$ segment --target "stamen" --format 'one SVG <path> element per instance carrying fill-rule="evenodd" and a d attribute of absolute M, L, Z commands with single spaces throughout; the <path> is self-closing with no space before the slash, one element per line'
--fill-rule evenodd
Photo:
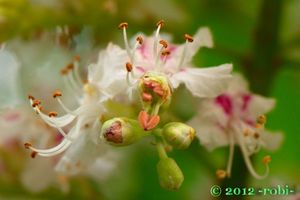
<path fill-rule="evenodd" d="M 24 143 L 24 147 L 27 149 L 28 149 L 33 146 L 32 145 L 31 143 Z"/>
<path fill-rule="evenodd" d="M 261 125 L 264 125 L 266 122 L 266 116 L 264 115 L 260 115 L 257 119 L 257 123 Z"/>
<path fill-rule="evenodd" d="M 193 37 L 191 35 L 187 34 L 185 34 L 184 37 L 188 42 L 193 42 Z"/>
<path fill-rule="evenodd" d="M 216 171 L 216 176 L 220 179 L 224 179 L 226 176 L 227 175 L 225 170 L 222 170 L 220 169 Z"/>
<path fill-rule="evenodd" d="M 271 156 L 268 155 L 263 158 L 263 162 L 266 166 L 267 165 L 271 162 Z"/>
<path fill-rule="evenodd" d="M 142 95 L 142 100 L 145 102 L 151 102 L 152 100 L 152 95 L 148 93 L 145 93 L 145 91 Z"/>
<path fill-rule="evenodd" d="M 131 62 L 133 61 L 133 56 L 131 52 L 131 47 L 130 49 L 129 43 L 127 38 L 127 34 L 126 30 L 128 27 L 128 23 L 126 22 L 122 22 L 124 23 L 120 23 L 118 27 L 120 28 L 118 29 L 123 29 L 123 37 L 125 45 L 126 50 Z"/>
<path fill-rule="evenodd" d="M 121 23 L 120 23 L 118 27 L 119 29 L 128 28 L 128 23 L 127 22 L 123 22 Z"/>
<path fill-rule="evenodd" d="M 234 140 L 233 135 L 229 133 L 229 156 L 227 166 L 227 176 L 229 177 L 231 176 L 231 172 L 233 160 L 234 154 Z"/>
<path fill-rule="evenodd" d="M 78 55 L 77 54 L 74 58 L 74 64 L 73 62 L 74 68 L 73 72 L 75 76 L 75 78 L 76 80 L 81 87 L 82 87 L 83 82 L 79 74 L 79 68 L 80 56 Z"/>
<path fill-rule="evenodd" d="M 159 38 L 159 34 L 160 30 L 165 24 L 163 20 L 159 20 L 156 25 L 157 27 L 157 28 L 154 39 L 153 52 L 154 57 L 156 54 L 157 56 L 157 50 L 158 52 L 157 45 Z"/>
<path fill-rule="evenodd" d="M 58 112 L 52 111 L 48 113 L 48 116 L 51 117 L 55 117 L 59 114 L 56 113 Z"/>
<path fill-rule="evenodd" d="M 74 61 L 79 62 L 80 62 L 81 58 L 80 55 L 75 55 L 74 57 Z"/>
<path fill-rule="evenodd" d="M 269 167 L 266 163 L 265 167 L 266 167 L 265 171 L 263 175 L 259 175 L 255 170 L 249 157 L 249 152 L 248 152 L 245 144 L 243 138 L 241 138 L 241 134 L 239 134 L 239 129 L 236 127 L 234 127 L 234 132 L 237 139 L 242 152 L 245 163 L 249 171 L 252 175 L 253 176 L 257 179 L 262 179 L 266 178 L 269 173 Z"/>
<path fill-rule="evenodd" d="M 35 158 L 37 154 L 36 150 L 35 152 L 34 150 L 31 154 L 31 158 Z"/>
<path fill-rule="evenodd" d="M 143 40 L 142 36 L 138 36 L 136 39 L 136 40 L 141 46 L 143 44 Z"/>
<path fill-rule="evenodd" d="M 258 139 L 260 136 L 258 132 L 255 132 L 253 136 L 255 139 Z"/>
<path fill-rule="evenodd" d="M 28 99 L 31 100 L 35 100 L 35 99 L 32 95 L 28 95 Z"/>
<path fill-rule="evenodd" d="M 39 149 L 35 148 L 30 145 L 28 148 L 33 151 L 35 155 L 34 156 L 38 155 L 37 154 L 41 156 L 48 157 L 56 155 L 64 151 L 71 145 L 71 141 L 64 139 L 61 143 L 54 147 L 47 149 Z"/>
<path fill-rule="evenodd" d="M 159 20 L 156 24 L 157 27 L 161 26 L 159 27 L 164 27 L 165 25 L 165 21 L 163 20 Z"/>
<path fill-rule="evenodd" d="M 167 41 L 163 40 L 160 40 L 159 43 L 165 48 L 169 47 L 168 46 L 168 45 Z"/>
<path fill-rule="evenodd" d="M 54 90 L 53 97 L 54 98 L 62 96 L 62 94 L 60 90 L 56 90 L 55 92 Z"/>
<path fill-rule="evenodd" d="M 177 68 L 178 70 L 182 67 L 184 60 L 186 56 L 187 51 L 188 43 L 193 42 L 193 40 L 192 36 L 191 36 L 187 34 L 185 34 L 184 37 L 186 41 L 184 47 L 179 63 Z"/>
<path fill-rule="evenodd" d="M 127 72 L 131 72 L 132 70 L 132 64 L 128 62 L 126 64 L 126 68 Z"/>
<path fill-rule="evenodd" d="M 34 99 L 32 102 L 32 107 L 35 107 L 41 104 L 41 101 L 37 99 Z"/>

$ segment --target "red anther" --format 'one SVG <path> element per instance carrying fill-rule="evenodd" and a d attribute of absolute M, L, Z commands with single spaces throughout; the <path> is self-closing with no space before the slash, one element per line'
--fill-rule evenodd
<path fill-rule="evenodd" d="M 170 55 L 171 54 L 170 50 L 165 50 L 163 51 L 162 51 L 161 55 L 166 56 Z"/>
<path fill-rule="evenodd" d="M 68 63 L 70 64 L 67 64 L 65 68 L 68 70 L 73 70 L 74 68 L 74 64 L 72 63 Z"/>
<path fill-rule="evenodd" d="M 161 26 L 159 27 L 164 27 L 165 25 L 165 21 L 163 20 L 159 20 L 156 24 L 157 27 Z"/>
<path fill-rule="evenodd" d="M 63 95 L 62 94 L 60 90 L 57 90 L 53 92 L 53 98 L 59 97 Z"/>
<path fill-rule="evenodd" d="M 160 40 L 159 43 L 165 48 L 169 47 L 168 46 L 168 45 L 167 41 L 163 40 Z"/>
<path fill-rule="evenodd" d="M 33 145 L 30 143 L 24 143 L 24 147 L 27 149 L 28 149 Z"/>
<path fill-rule="evenodd" d="M 34 101 L 33 99 L 32 107 L 35 107 L 41 104 L 41 101 L 37 99 L 35 99 Z"/>
<path fill-rule="evenodd" d="M 80 55 L 75 55 L 73 59 L 74 59 L 74 61 L 80 62 L 81 58 Z"/>
<path fill-rule="evenodd" d="M 193 37 L 191 35 L 187 34 L 185 34 L 184 37 L 188 42 L 193 42 Z"/>
<path fill-rule="evenodd" d="M 31 154 L 31 158 L 35 158 L 37 154 L 36 150 L 35 152 L 34 150 Z"/>
<path fill-rule="evenodd" d="M 64 67 L 61 71 L 61 75 L 65 75 L 69 73 L 69 69 L 65 68 Z"/>
<path fill-rule="evenodd" d="M 52 111 L 48 113 L 48 116 L 51 117 L 56 117 L 57 116 L 57 112 Z"/>
<path fill-rule="evenodd" d="M 126 68 L 127 72 L 131 72 L 132 70 L 132 64 L 128 62 L 126 64 Z"/>
<path fill-rule="evenodd" d="M 120 23 L 118 27 L 119 29 L 128 28 L 128 23 L 127 22 L 123 22 L 121 23 Z"/>
<path fill-rule="evenodd" d="M 32 95 L 28 95 L 28 99 L 32 100 L 36 100 L 35 99 Z"/>
<path fill-rule="evenodd" d="M 143 44 L 143 40 L 142 36 L 138 36 L 136 39 L 136 41 L 138 41 L 141 46 Z"/>

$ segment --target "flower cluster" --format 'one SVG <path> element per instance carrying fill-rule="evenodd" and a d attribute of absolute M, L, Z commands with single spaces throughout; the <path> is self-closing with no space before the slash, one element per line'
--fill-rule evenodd
<path fill-rule="evenodd" d="M 105 50 L 100 51 L 98 61 L 89 65 L 87 73 L 87 80 L 83 80 L 79 71 L 80 57 L 76 56 L 61 72 L 66 85 L 73 93 L 73 97 L 77 102 L 78 108 L 72 109 L 62 100 L 63 94 L 60 90 L 56 90 L 52 95 L 65 114 L 61 116 L 55 111 L 46 112 L 40 100 L 31 95 L 28 96 L 30 105 L 33 109 L 47 125 L 57 130 L 60 136 L 59 144 L 49 149 L 36 148 L 32 141 L 25 143 L 25 147 L 32 151 L 32 157 L 38 156 L 51 157 L 65 152 L 56 166 L 57 170 L 69 174 L 73 174 L 102 158 L 111 150 L 110 146 L 118 147 L 131 145 L 146 137 L 152 138 L 158 151 L 159 161 L 157 165 L 157 169 L 160 185 L 166 189 L 175 190 L 180 187 L 184 179 L 184 175 L 174 159 L 168 156 L 167 150 L 188 148 L 196 134 L 201 142 L 210 149 L 228 144 L 230 148 L 230 156 L 227 171 L 221 170 L 217 172 L 219 177 L 230 176 L 234 147 L 235 143 L 240 146 L 250 173 L 257 178 L 266 177 L 257 174 L 253 168 L 249 156 L 263 147 L 270 149 L 275 149 L 282 138 L 278 135 L 271 135 L 266 133 L 264 129 L 266 119 L 263 114 L 273 107 L 273 101 L 250 93 L 247 88 L 246 84 L 239 76 L 232 78 L 232 64 L 203 68 L 196 67 L 192 63 L 192 58 L 201 47 L 213 48 L 212 36 L 208 28 L 200 28 L 194 36 L 184 34 L 185 43 L 180 45 L 171 43 L 168 37 L 159 34 L 164 25 L 162 20 L 156 24 L 157 28 L 152 36 L 140 34 L 129 41 L 127 37 L 128 22 L 120 23 L 119 28 L 123 33 L 125 49 L 110 43 Z M 199 112 L 189 124 L 182 122 L 173 121 L 161 114 L 163 110 L 167 111 L 172 100 L 172 96 L 181 83 L 197 98 L 202 98 Z M 112 115 L 113 106 L 117 104 L 127 108 L 135 104 L 133 115 Z M 267 167 L 271 157 L 265 157 L 264 162 Z"/>

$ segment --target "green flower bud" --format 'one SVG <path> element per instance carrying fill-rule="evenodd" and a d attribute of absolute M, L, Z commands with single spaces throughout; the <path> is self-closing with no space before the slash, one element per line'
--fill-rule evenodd
<path fill-rule="evenodd" d="M 145 133 L 141 128 L 138 122 L 138 121 L 126 118 L 114 118 L 105 122 L 102 126 L 100 137 L 100 139 L 112 145 L 119 146 L 124 146 L 129 145 L 136 142 L 138 140 L 143 136 L 145 136 Z"/>
<path fill-rule="evenodd" d="M 178 149 L 184 149 L 188 147 L 190 147 L 189 146 L 193 140 L 195 135 L 195 130 L 191 127 L 183 123 L 177 122 L 172 122 L 167 124 L 166 124 L 163 129 L 162 134 L 163 136 L 169 144 Z"/>
<path fill-rule="evenodd" d="M 184 179 L 184 176 L 181 170 L 174 159 L 167 157 L 166 158 L 162 158 L 157 165 L 157 169 L 159 180 L 161 187 L 162 187 L 169 190 L 175 190 L 179 189 Z"/>

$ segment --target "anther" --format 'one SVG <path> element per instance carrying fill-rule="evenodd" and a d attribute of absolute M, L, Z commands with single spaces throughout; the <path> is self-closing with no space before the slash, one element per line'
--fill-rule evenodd
<path fill-rule="evenodd" d="M 165 50 L 160 53 L 162 54 L 160 55 L 167 56 L 171 54 L 170 50 Z"/>
<path fill-rule="evenodd" d="M 37 99 L 35 99 L 34 101 L 33 99 L 32 107 L 35 107 L 41 104 L 41 101 Z"/>
<path fill-rule="evenodd" d="M 168 46 L 168 45 L 167 41 L 163 40 L 160 40 L 159 43 L 165 48 L 169 47 Z"/>
<path fill-rule="evenodd" d="M 156 24 L 157 27 L 161 26 L 159 27 L 164 27 L 165 23 L 165 21 L 163 20 L 159 20 Z"/>
<path fill-rule="evenodd" d="M 260 136 L 258 132 L 255 132 L 253 136 L 254 136 L 255 139 L 258 139 Z"/>
<path fill-rule="evenodd" d="M 28 99 L 32 100 L 32 101 L 36 99 L 31 95 L 28 95 Z"/>
<path fill-rule="evenodd" d="M 28 149 L 33 145 L 30 143 L 24 143 L 24 147 L 27 149 Z"/>
<path fill-rule="evenodd" d="M 148 93 L 143 92 L 145 93 L 142 94 L 142 98 L 144 102 L 151 102 L 152 100 L 152 95 Z"/>
<path fill-rule="evenodd" d="M 266 165 L 270 163 L 271 161 L 271 156 L 268 155 L 263 158 L 263 163 Z"/>
<path fill-rule="evenodd" d="M 57 90 L 55 92 L 54 90 L 53 97 L 54 98 L 62 96 L 62 95 L 61 91 Z"/>
<path fill-rule="evenodd" d="M 80 55 L 75 55 L 73 59 L 74 59 L 74 61 L 80 62 L 81 58 Z"/>
<path fill-rule="evenodd" d="M 138 36 L 136 39 L 136 41 L 138 41 L 141 46 L 143 44 L 143 40 L 142 36 Z"/>
<path fill-rule="evenodd" d="M 118 27 L 119 29 L 128 28 L 128 23 L 127 22 L 123 22 L 121 23 L 120 23 Z"/>
<path fill-rule="evenodd" d="M 250 130 L 249 129 L 245 129 L 243 132 L 244 136 L 246 137 L 250 135 Z"/>
<path fill-rule="evenodd" d="M 224 179 L 225 178 L 227 174 L 225 170 L 217 170 L 216 172 L 216 176 L 220 179 Z"/>
<path fill-rule="evenodd" d="M 260 115 L 257 119 L 257 123 L 263 125 L 266 123 L 266 119 L 265 115 Z"/>
<path fill-rule="evenodd" d="M 61 71 L 61 74 L 64 75 L 68 74 L 69 70 L 67 68 L 63 68 Z"/>
<path fill-rule="evenodd" d="M 31 154 L 31 158 L 35 158 L 37 154 L 36 150 L 35 152 L 34 150 Z"/>
<path fill-rule="evenodd" d="M 52 111 L 48 113 L 48 116 L 51 117 L 56 117 L 57 116 L 57 112 Z"/>
<path fill-rule="evenodd" d="M 37 106 L 37 107 L 39 111 L 42 111 L 43 109 L 44 108 L 40 105 Z"/>
<path fill-rule="evenodd" d="M 74 64 L 73 63 L 69 63 L 65 68 L 68 70 L 73 70 L 74 68 Z"/>
<path fill-rule="evenodd" d="M 184 37 L 188 42 L 193 42 L 193 37 L 191 35 L 187 34 L 185 34 Z"/>
<path fill-rule="evenodd" d="M 127 72 L 131 72 L 132 70 L 132 64 L 128 62 L 126 64 L 126 68 Z"/>

